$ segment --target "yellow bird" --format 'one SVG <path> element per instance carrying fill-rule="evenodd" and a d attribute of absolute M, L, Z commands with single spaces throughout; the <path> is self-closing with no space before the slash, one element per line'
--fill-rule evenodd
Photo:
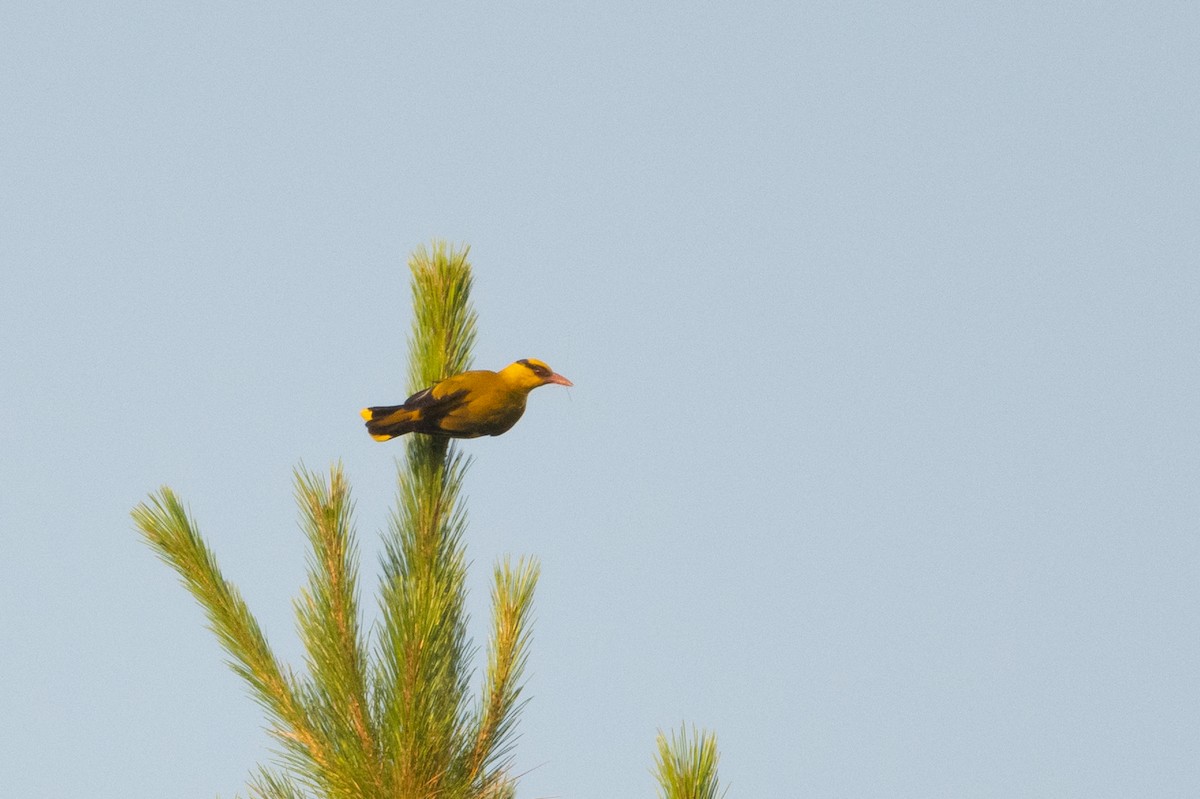
<path fill-rule="evenodd" d="M 535 388 L 546 384 L 573 385 L 571 381 L 555 372 L 543 361 L 530 358 L 520 360 L 497 372 L 486 370 L 473 370 L 446 378 L 411 396 L 402 405 L 366 407 L 360 413 L 372 438 L 381 442 L 412 432 L 455 438 L 473 438 L 487 435 L 496 436 L 508 431 L 524 413 L 528 393 Z"/>

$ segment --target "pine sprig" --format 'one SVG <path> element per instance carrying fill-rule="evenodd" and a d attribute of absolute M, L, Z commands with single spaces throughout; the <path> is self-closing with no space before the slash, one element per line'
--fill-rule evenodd
<path fill-rule="evenodd" d="M 533 596 L 540 570 L 536 561 L 521 559 L 514 566 L 507 558 L 495 567 L 492 598 L 493 610 L 493 629 L 489 647 L 482 706 L 479 712 L 474 748 L 469 773 L 484 784 L 502 782 L 508 769 L 514 728 L 522 703 L 520 697 L 522 690 L 521 680 L 528 658 L 531 635 Z"/>
<path fill-rule="evenodd" d="M 660 786 L 660 798 L 665 799 L 716 799 L 725 793 L 719 789 L 717 770 L 719 756 L 715 734 L 692 727 L 690 736 L 686 727 L 682 727 L 677 735 L 673 732 L 669 738 L 660 731 L 657 738 L 656 776 Z"/>
<path fill-rule="evenodd" d="M 410 459 L 408 472 L 402 471 L 398 508 L 385 539 L 378 662 L 381 668 L 377 684 L 385 738 L 381 741 L 390 772 L 388 781 L 401 796 L 415 796 L 456 782 L 450 766 L 463 736 L 462 710 L 468 690 L 468 655 L 465 604 L 466 561 L 462 538 L 466 518 L 457 502 L 465 465 L 461 456 L 451 451 L 449 462 Z"/>
<path fill-rule="evenodd" d="M 299 631 L 306 650 L 313 707 L 328 740 L 339 742 L 329 756 L 336 761 L 338 774 L 344 774 L 347 793 L 354 796 L 378 796 L 383 786 L 378 777 L 378 738 L 368 699 L 366 648 L 360 635 L 357 587 L 357 548 L 352 527 L 350 491 L 340 464 L 330 469 L 328 482 L 300 467 L 295 474 L 295 496 L 301 511 L 301 524 L 311 544 L 308 584 L 295 603 Z"/>
<path fill-rule="evenodd" d="M 263 706 L 272 721 L 271 733 L 284 745 L 285 756 L 301 773 L 318 781 L 330 772 L 329 754 L 300 698 L 297 682 L 278 662 L 259 626 L 236 588 L 222 576 L 213 554 L 204 542 L 181 502 L 171 489 L 165 487 L 133 510 L 134 520 L 150 545 L 162 560 L 176 570 L 185 586 L 206 611 L 210 627 L 229 656 L 231 668 L 250 686 L 253 697 Z"/>
<path fill-rule="evenodd" d="M 473 280 L 470 264 L 467 260 L 469 246 L 453 251 L 445 241 L 434 241 L 431 252 L 422 246 L 417 249 L 409 260 L 413 292 L 413 319 L 410 345 L 409 390 L 414 393 L 445 377 L 470 369 L 476 334 L 477 315 L 469 299 Z"/>

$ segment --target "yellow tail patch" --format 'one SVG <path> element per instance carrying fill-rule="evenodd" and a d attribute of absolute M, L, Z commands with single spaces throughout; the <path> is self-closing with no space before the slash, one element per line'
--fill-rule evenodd
<path fill-rule="evenodd" d="M 363 408 L 360 412 L 360 416 L 366 421 L 371 421 L 373 417 L 371 412 L 369 408 Z"/>

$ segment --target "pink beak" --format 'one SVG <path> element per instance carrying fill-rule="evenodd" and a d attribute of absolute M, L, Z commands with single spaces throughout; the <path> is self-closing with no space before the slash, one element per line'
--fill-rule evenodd
<path fill-rule="evenodd" d="M 556 373 L 552 373 L 549 377 L 545 378 L 545 384 L 553 383 L 569 387 L 573 386 L 573 383 L 565 377 Z"/>

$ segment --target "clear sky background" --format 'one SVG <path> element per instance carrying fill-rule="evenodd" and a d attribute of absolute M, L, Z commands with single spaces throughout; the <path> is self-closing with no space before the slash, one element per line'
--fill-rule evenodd
<path fill-rule="evenodd" d="M 0 15 L 0 795 L 8 797 L 232 797 L 270 747 L 259 711 L 230 671 L 196 604 L 135 534 L 128 511 L 161 483 L 177 489 L 283 657 L 300 661 L 290 601 L 303 581 L 305 551 L 291 495 L 291 468 L 343 461 L 355 490 L 366 590 L 372 592 L 401 446 L 369 440 L 356 411 L 405 397 L 409 252 L 436 237 L 471 245 L 480 323 L 478 367 L 539 356 L 577 384 L 538 390 L 523 421 L 506 437 L 468 442 L 472 630 L 482 643 L 490 565 L 504 553 L 537 555 L 544 567 L 518 758 L 523 797 L 651 797 L 654 731 L 687 721 L 717 731 L 729 797 L 1197 797 L 1200 789 L 1200 8 L 1195 3 L 908 4 L 780 2 L 696 7 L 634 3 L 313 7 L 293 4 L 8 3 Z"/>

